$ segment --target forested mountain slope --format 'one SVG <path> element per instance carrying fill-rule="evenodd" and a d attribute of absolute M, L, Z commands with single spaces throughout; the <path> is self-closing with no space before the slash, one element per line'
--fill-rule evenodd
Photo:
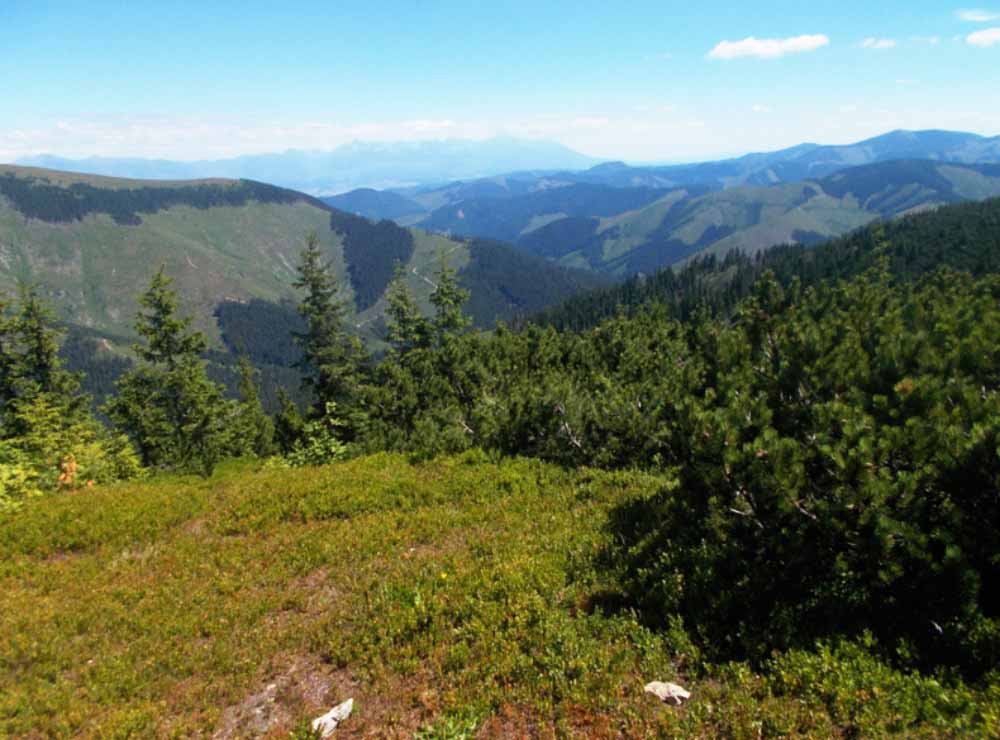
<path fill-rule="evenodd" d="M 755 253 L 729 252 L 724 258 L 710 253 L 676 268 L 665 268 L 647 276 L 634 277 L 616 286 L 576 296 L 560 306 L 542 313 L 534 321 L 564 329 L 584 329 L 622 312 L 631 313 L 648 304 L 662 304 L 676 318 L 687 319 L 697 310 L 727 313 L 748 295 L 760 275 L 770 270 L 785 287 L 795 279 L 808 286 L 835 279 L 852 277 L 872 267 L 878 260 L 887 259 L 894 276 L 909 279 L 942 265 L 979 275 L 1000 272 L 1000 198 L 983 201 L 957 204 L 860 229 L 853 233 L 815 246 L 797 244 L 779 245 Z"/>

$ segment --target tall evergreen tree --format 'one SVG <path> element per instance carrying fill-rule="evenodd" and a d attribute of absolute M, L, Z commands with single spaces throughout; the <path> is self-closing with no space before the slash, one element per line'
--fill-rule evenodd
<path fill-rule="evenodd" d="M 111 435 L 89 414 L 89 398 L 80 392 L 80 378 L 64 369 L 59 353 L 61 337 L 50 312 L 34 287 L 22 287 L 17 313 L 9 311 L 5 300 L 0 307 L 0 511 L 16 508 L 25 500 L 58 489 L 67 490 L 90 484 L 133 477 L 141 473 L 139 462 L 127 439 Z"/>
<path fill-rule="evenodd" d="M 428 347 L 432 336 L 432 328 L 430 323 L 421 313 L 405 284 L 401 265 L 397 265 L 395 277 L 386 292 L 388 328 L 388 341 L 397 355 L 403 356 L 414 350 Z"/>
<path fill-rule="evenodd" d="M 86 417 L 87 398 L 80 391 L 80 378 L 65 369 L 59 355 L 60 333 L 54 326 L 53 316 L 38 294 L 35 286 L 21 286 L 19 293 L 19 303 L 16 313 L 11 314 L 5 304 L 0 304 L 0 412 L 5 414 L 3 437 L 13 437 L 25 434 L 25 415 L 16 411 L 20 408 L 42 397 L 66 425 Z"/>
<path fill-rule="evenodd" d="M 447 337 L 462 333 L 471 324 L 471 319 L 464 313 L 463 308 L 470 296 L 469 291 L 459 286 L 456 271 L 448 265 L 446 256 L 442 251 L 439 255 L 439 266 L 435 276 L 436 287 L 431 296 L 431 302 L 435 309 L 435 316 L 432 323 L 436 342 L 439 346 Z"/>
<path fill-rule="evenodd" d="M 53 327 L 54 319 L 50 310 L 41 299 L 35 286 L 21 286 L 19 312 L 15 322 L 17 337 L 22 350 L 17 374 L 23 393 L 32 395 L 40 393 L 59 400 L 66 413 L 80 411 L 86 399 L 79 393 L 79 377 L 65 370 L 59 354 L 60 342 L 60 332 Z"/>
<path fill-rule="evenodd" d="M 339 295 L 340 290 L 337 280 L 324 262 L 318 239 L 315 234 L 311 234 L 302 253 L 295 287 L 303 291 L 304 295 L 298 309 L 305 322 L 305 330 L 294 335 L 302 348 L 303 356 L 298 365 L 304 376 L 304 385 L 314 394 L 313 416 L 323 416 L 328 404 L 332 403 L 349 416 L 357 416 L 360 410 L 357 401 L 366 360 L 364 348 L 359 338 L 349 333 L 346 324 L 346 303 Z M 348 427 L 355 428 L 358 422 L 356 418 Z"/>
<path fill-rule="evenodd" d="M 241 356 L 238 362 L 239 382 L 239 401 L 236 407 L 236 414 L 230 429 L 233 452 L 244 456 L 266 457 L 274 453 L 274 423 L 264 412 L 260 399 L 257 382 L 258 372 L 246 356 Z"/>
<path fill-rule="evenodd" d="M 153 277 L 149 287 L 139 300 L 141 308 L 136 321 L 136 332 L 146 341 L 133 347 L 141 364 L 118 382 L 119 394 L 106 405 L 106 411 L 117 426 L 135 441 L 145 464 L 161 468 L 198 471 L 207 476 L 227 449 L 226 423 L 230 405 L 223 399 L 221 387 L 208 378 L 204 361 L 199 357 L 207 345 L 204 335 L 191 329 L 191 318 L 178 316 L 178 300 L 171 281 L 161 267 Z"/>

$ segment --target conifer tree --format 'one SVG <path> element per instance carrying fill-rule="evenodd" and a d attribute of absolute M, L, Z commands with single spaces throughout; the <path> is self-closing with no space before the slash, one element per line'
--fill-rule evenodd
<path fill-rule="evenodd" d="M 231 428 L 232 441 L 231 446 L 234 453 L 244 456 L 267 457 L 274 453 L 274 425 L 271 419 L 265 414 L 260 400 L 257 382 L 258 372 L 246 356 L 241 356 L 238 362 L 239 382 L 239 401 L 236 408 L 235 418 Z"/>
<path fill-rule="evenodd" d="M 388 339 L 397 356 L 404 356 L 414 350 L 428 347 L 432 336 L 432 327 L 426 318 L 422 316 L 404 281 L 402 267 L 397 265 L 395 277 L 386 292 L 388 327 Z"/>
<path fill-rule="evenodd" d="M 79 378 L 64 369 L 62 360 L 59 356 L 60 332 L 53 327 L 54 320 L 51 312 L 41 299 L 35 286 L 21 286 L 19 313 L 15 322 L 17 338 L 21 348 L 20 357 L 16 373 L 24 395 L 45 394 L 62 406 L 64 414 L 77 413 L 82 409 L 86 399 L 79 393 Z"/>
<path fill-rule="evenodd" d="M 89 414 L 89 398 L 80 392 L 78 377 L 64 369 L 60 355 L 60 332 L 54 328 L 53 317 L 34 287 L 21 287 L 17 313 L 9 311 L 5 300 L 0 304 L 0 511 L 16 508 L 26 499 L 57 489 L 65 490 L 101 482 L 133 477 L 141 474 L 139 463 L 127 439 L 111 435 Z"/>
<path fill-rule="evenodd" d="M 339 295 L 339 286 L 335 277 L 324 262 L 317 237 L 311 234 L 302 253 L 295 287 L 305 292 L 298 311 L 306 323 L 304 331 L 294 335 L 303 350 L 302 360 L 297 365 L 303 372 L 304 384 L 314 395 L 313 416 L 323 416 L 328 405 L 332 403 L 349 416 L 357 416 L 359 411 L 357 404 L 366 357 L 360 339 L 348 332 L 346 325 L 346 303 Z M 355 429 L 360 420 L 356 418 L 349 423 L 349 428 Z"/>
<path fill-rule="evenodd" d="M 21 286 L 19 293 L 19 305 L 16 314 L 11 315 L 5 305 L 0 305 L 0 412 L 6 412 L 9 418 L 5 420 L 3 437 L 13 437 L 27 433 L 23 423 L 27 417 L 16 410 L 40 398 L 58 414 L 65 426 L 86 416 L 87 399 L 79 390 L 80 382 L 76 375 L 65 370 L 59 354 L 60 334 L 53 326 L 54 321 L 51 312 L 45 305 L 34 286 Z"/>
<path fill-rule="evenodd" d="M 439 266 L 435 276 L 436 287 L 431 296 L 431 302 L 435 309 L 435 316 L 432 323 L 436 342 L 439 345 L 443 343 L 446 337 L 460 334 L 470 325 L 471 319 L 464 314 L 463 308 L 470 296 L 469 291 L 459 286 L 456 271 L 448 265 L 446 255 L 442 252 L 439 256 Z"/>
<path fill-rule="evenodd" d="M 162 267 L 153 277 L 149 287 L 139 300 L 141 308 L 136 321 L 136 332 L 146 341 L 133 347 L 140 361 L 139 367 L 125 375 L 118 383 L 118 395 L 107 404 L 106 411 L 118 427 L 133 439 L 146 465 L 169 469 L 190 470 L 209 475 L 226 449 L 227 436 L 225 427 L 229 406 L 223 399 L 221 387 L 208 378 L 204 361 L 199 357 L 207 345 L 204 335 L 190 328 L 192 318 L 178 316 L 178 299 Z"/>

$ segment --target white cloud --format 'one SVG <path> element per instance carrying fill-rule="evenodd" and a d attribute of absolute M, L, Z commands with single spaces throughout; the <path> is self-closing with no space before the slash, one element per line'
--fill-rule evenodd
<path fill-rule="evenodd" d="M 861 45 L 863 48 L 880 50 L 893 49 L 896 45 L 896 41 L 891 39 L 878 39 L 873 37 L 869 37 L 864 40 Z"/>
<path fill-rule="evenodd" d="M 1000 44 L 1000 27 L 986 29 L 969 34 L 966 38 L 966 42 L 970 45 L 985 48 Z"/>
<path fill-rule="evenodd" d="M 962 10 L 957 12 L 958 19 L 968 22 L 973 22 L 982 23 L 1000 20 L 1000 13 L 978 9 L 973 10 Z"/>
<path fill-rule="evenodd" d="M 941 40 L 939 36 L 930 36 L 926 37 L 918 36 L 914 36 L 911 40 L 917 43 L 924 43 L 930 45 L 935 46 L 939 44 Z"/>
<path fill-rule="evenodd" d="M 781 39 L 759 39 L 751 37 L 735 42 L 725 40 L 716 45 L 708 54 L 710 59 L 730 60 L 742 57 L 752 57 L 766 59 L 779 58 L 787 54 L 813 51 L 829 45 L 830 41 L 826 35 L 804 35 Z"/>
<path fill-rule="evenodd" d="M 768 114 L 772 112 L 772 110 L 769 106 L 761 104 L 756 104 L 752 106 L 752 112 L 760 114 Z"/>

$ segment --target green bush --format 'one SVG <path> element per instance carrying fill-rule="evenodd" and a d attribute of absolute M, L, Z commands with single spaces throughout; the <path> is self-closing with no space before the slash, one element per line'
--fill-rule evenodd
<path fill-rule="evenodd" d="M 279 467 L 297 467 L 327 465 L 344 458 L 347 453 L 347 445 L 340 439 L 345 423 L 338 415 L 335 402 L 327 402 L 324 416 L 305 422 L 302 427 L 301 435 L 293 444 L 292 449 L 281 458 L 275 458 L 271 465 Z"/>
<path fill-rule="evenodd" d="M 817 637 L 872 631 L 902 665 L 955 665 L 974 675 L 990 669 L 1000 658 L 1000 360 L 1000 280 L 942 272 L 913 287 L 891 287 L 881 272 L 834 288 L 787 296 L 773 281 L 761 284 L 757 297 L 743 306 L 734 326 L 716 325 L 715 377 L 689 419 L 675 428 L 675 449 L 687 451 L 678 470 L 679 488 L 620 508 L 611 525 L 625 545 L 609 555 L 621 572 L 624 589 L 653 614 L 680 614 L 713 654 L 761 659 L 772 649 L 809 644 Z"/>
<path fill-rule="evenodd" d="M 0 510 L 16 508 L 27 499 L 58 490 L 74 490 L 98 484 L 140 477 L 144 472 L 138 457 L 127 438 L 109 432 L 88 417 L 66 420 L 63 415 L 64 407 L 44 394 L 15 405 L 11 415 L 14 422 L 24 432 L 20 436 L 0 441 Z"/>

